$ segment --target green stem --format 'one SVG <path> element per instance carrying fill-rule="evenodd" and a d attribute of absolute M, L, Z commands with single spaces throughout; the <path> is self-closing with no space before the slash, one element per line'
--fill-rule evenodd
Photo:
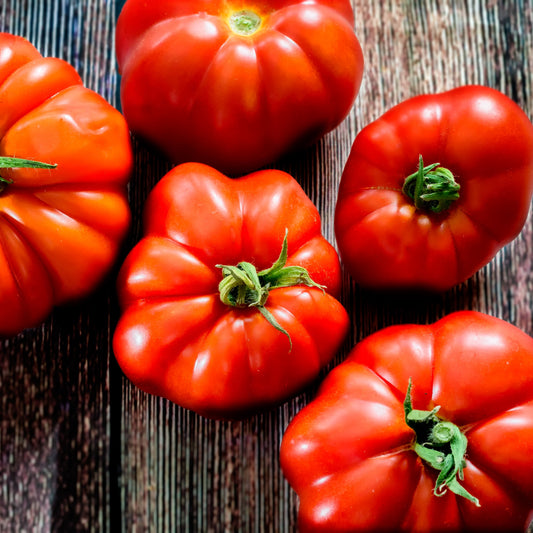
<path fill-rule="evenodd" d="M 25 159 L 10 157 L 0 156 L 0 169 L 5 168 L 11 169 L 18 168 L 52 169 L 58 165 L 52 164 L 44 163 L 37 161 Z M 0 176 L 0 193 L 5 189 L 7 185 L 12 183 L 12 180 L 5 178 Z"/>
<path fill-rule="evenodd" d="M 453 202 L 459 198 L 460 185 L 455 180 L 452 172 L 436 163 L 424 167 L 422 155 L 419 155 L 419 166 L 418 171 L 406 177 L 402 190 L 413 201 L 416 208 L 422 210 L 428 210 L 435 213 L 440 213 L 448 209 Z"/>
<path fill-rule="evenodd" d="M 448 490 L 473 502 L 476 506 L 480 506 L 479 500 L 470 494 L 458 481 L 463 479 L 463 470 L 466 465 L 465 457 L 467 448 L 467 438 L 456 425 L 450 422 L 441 420 L 436 414 L 440 407 L 436 407 L 430 411 L 419 410 L 413 409 L 411 398 L 411 379 L 409 383 L 404 403 L 405 420 L 408 426 L 414 430 L 416 435 L 416 440 L 413 448 L 417 455 L 430 466 L 439 471 L 433 492 L 437 496 L 442 496 Z"/>
<path fill-rule="evenodd" d="M 219 284 L 220 299 L 225 304 L 237 308 L 255 307 L 273 327 L 288 337 L 292 348 L 292 342 L 288 333 L 278 322 L 265 306 L 269 293 L 272 289 L 302 285 L 323 289 L 325 288 L 312 280 L 307 270 L 299 266 L 285 266 L 288 258 L 287 230 L 286 232 L 280 255 L 273 265 L 269 268 L 258 272 L 253 264 L 246 262 L 240 262 L 237 266 L 227 265 L 215 265 L 222 270 L 223 278 Z"/>

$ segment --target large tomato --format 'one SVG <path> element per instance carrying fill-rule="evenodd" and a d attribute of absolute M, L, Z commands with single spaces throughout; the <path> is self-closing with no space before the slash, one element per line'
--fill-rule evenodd
<path fill-rule="evenodd" d="M 432 325 L 396 325 L 377 332 L 357 344 L 346 360 L 330 373 L 319 389 L 318 396 L 293 419 L 282 440 L 281 459 L 283 471 L 300 498 L 299 522 L 302 532 L 438 532 L 442 531 L 521 532 L 525 531 L 533 507 L 533 339 L 510 323 L 478 312 L 462 311 L 451 314 Z"/>
<path fill-rule="evenodd" d="M 272 162 L 293 148 L 310 143 L 338 125 L 350 110 L 360 86 L 363 69 L 362 51 L 353 29 L 353 12 L 350 0 L 161 0 L 150 2 L 143 0 L 127 0 L 118 19 L 116 44 L 118 63 L 122 74 L 121 95 L 123 112 L 132 130 L 159 148 L 175 163 L 194 161 L 206 163 L 226 173 L 241 175 Z"/>
<path fill-rule="evenodd" d="M 280 403 L 306 386 L 332 358 L 347 332 L 349 316 L 334 296 L 339 292 L 341 277 L 337 253 L 321 234 L 319 213 L 294 178 L 280 171 L 265 170 L 234 180 L 203 164 L 188 163 L 177 167 L 164 176 L 149 195 L 145 208 L 144 236 L 127 257 L 119 275 L 118 289 L 123 312 L 114 335 L 113 344 L 116 357 L 126 376 L 141 389 L 213 418 L 235 418 Z"/>
<path fill-rule="evenodd" d="M 73 67 L 59 59 L 45 58 L 24 38 L 0 33 L 0 201 L 0 335 L 14 334 L 43 320 L 55 305 L 85 295 L 99 283 L 115 261 L 119 246 L 129 226 L 130 218 L 126 188 L 132 166 L 132 154 L 128 128 L 122 115 L 96 93 L 84 87 Z"/>
<path fill-rule="evenodd" d="M 496 90 L 479 86 L 466 86 L 436 95 L 422 95 L 403 102 L 360 131 L 355 140 L 341 180 L 335 221 L 338 246 L 344 264 L 357 283 L 376 288 L 418 288 L 434 290 L 445 290 L 465 280 L 490 261 L 501 247 L 516 237 L 526 220 L 533 190 L 533 125 L 516 103 Z"/>

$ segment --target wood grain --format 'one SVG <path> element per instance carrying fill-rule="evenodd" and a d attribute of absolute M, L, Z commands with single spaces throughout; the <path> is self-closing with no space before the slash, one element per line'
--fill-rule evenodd
<path fill-rule="evenodd" d="M 80 303 L 56 310 L 42 326 L 0 342 L 0 531 L 263 532 L 287 533 L 296 531 L 297 499 L 280 473 L 278 451 L 282 435 L 290 419 L 313 397 L 317 385 L 277 409 L 242 422 L 209 421 L 158 398 L 139 392 L 123 377 L 112 356 L 111 339 L 118 312 L 114 288 L 115 270 L 92 297 Z M 356 30 L 365 54 L 365 76 L 358 99 L 346 120 L 317 144 L 274 165 L 295 175 L 322 214 L 324 234 L 334 243 L 333 214 L 341 172 L 356 133 L 391 106 L 410 96 L 470 83 L 492 86 L 511 96 L 533 119 L 533 5 L 531 0 L 354 0 Z M 351 315 L 352 331 L 335 362 L 340 362 L 354 343 L 378 329 L 394 323 L 431 322 L 456 309 L 474 309 L 498 316 L 533 334 L 533 226 L 531 215 L 521 235 L 473 278 L 444 294 L 410 299 L 380 296 L 359 288 L 345 275 L 342 299 Z M 0 5 L 0 29 L 28 37 L 44 55 L 59 56 L 74 65 L 85 83 L 117 106 L 118 75 L 114 58 L 114 25 L 121 3 L 110 0 L 4 0 Z M 141 210 L 151 186 L 172 166 L 135 140 L 136 166 L 129 193 L 135 219 L 122 257 L 141 235 Z"/>

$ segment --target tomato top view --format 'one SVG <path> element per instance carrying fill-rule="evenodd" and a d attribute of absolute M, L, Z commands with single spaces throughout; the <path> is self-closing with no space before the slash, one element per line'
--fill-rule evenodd
<path fill-rule="evenodd" d="M 38 324 L 48 315 L 54 305 L 86 295 L 105 275 L 115 260 L 120 243 L 129 226 L 130 216 L 126 193 L 126 186 L 132 166 L 132 154 L 128 129 L 122 115 L 97 94 L 83 86 L 80 77 L 70 65 L 60 59 L 44 58 L 26 39 L 3 33 L 0 37 L 0 301 L 0 335 L 11 335 Z"/>
<path fill-rule="evenodd" d="M 115 331 L 113 345 L 116 358 L 127 377 L 145 392 L 165 397 L 182 406 L 212 418 L 237 418 L 282 402 L 316 378 L 321 368 L 331 361 L 347 332 L 349 316 L 334 296 L 339 293 L 341 277 L 337 253 L 322 235 L 318 211 L 293 177 L 280 171 L 265 170 L 234 180 L 203 164 L 189 163 L 177 167 L 164 176 L 149 195 L 145 209 L 144 236 L 127 257 L 119 275 L 118 288 L 123 313 Z"/>
<path fill-rule="evenodd" d="M 243 174 L 273 162 L 289 151 L 309 144 L 337 126 L 349 112 L 358 93 L 363 71 L 362 51 L 354 32 L 354 17 L 350 0 L 251 0 L 160 0 L 152 2 L 127 0 L 117 22 L 116 35 L 117 60 L 122 77 L 121 86 L 122 108 L 131 130 L 161 150 L 175 163 L 194 161 L 206 163 L 228 174 Z"/>
<path fill-rule="evenodd" d="M 281 463 L 285 476 L 300 498 L 299 523 L 301 532 L 452 532 L 467 531 L 524 532 L 533 515 L 533 339 L 516 327 L 502 320 L 474 311 L 453 313 L 431 325 L 395 325 L 374 333 L 356 345 L 346 360 L 328 375 L 314 400 L 297 414 L 286 430 L 281 447 Z"/>
<path fill-rule="evenodd" d="M 515 102 L 496 90 L 479 86 L 464 86 L 441 94 L 417 96 L 401 103 L 361 130 L 355 140 L 341 179 L 335 218 L 335 230 L 341 258 L 355 281 L 361 285 L 377 288 L 417 288 L 441 291 L 464 281 L 491 260 L 500 248 L 515 238 L 524 225 L 529 209 L 533 187 L 533 124 Z"/>

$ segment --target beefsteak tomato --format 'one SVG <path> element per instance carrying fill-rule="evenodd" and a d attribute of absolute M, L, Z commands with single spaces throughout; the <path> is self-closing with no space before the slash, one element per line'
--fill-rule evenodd
<path fill-rule="evenodd" d="M 336 236 L 342 260 L 353 279 L 361 285 L 377 288 L 417 288 L 442 291 L 466 280 L 492 259 L 499 249 L 516 237 L 523 227 L 530 206 L 533 187 L 533 124 L 515 102 L 498 91 L 483 86 L 466 86 L 436 95 L 423 95 L 404 101 L 361 130 L 355 140 L 341 180 L 335 217 Z"/>
<path fill-rule="evenodd" d="M 349 532 L 525 531 L 533 507 L 533 339 L 514 326 L 502 320 L 474 311 L 461 311 L 453 313 L 431 325 L 395 325 L 374 333 L 356 345 L 346 360 L 329 374 L 319 389 L 317 397 L 292 420 L 282 440 L 281 463 L 285 476 L 300 497 L 299 523 L 302 531 Z"/>
<path fill-rule="evenodd" d="M 113 345 L 117 360 L 127 377 L 141 389 L 211 418 L 237 418 L 282 402 L 305 387 L 333 357 L 346 334 L 349 320 L 346 311 L 334 297 L 339 293 L 341 278 L 338 254 L 322 235 L 318 211 L 293 177 L 281 171 L 265 170 L 234 180 L 203 164 L 186 163 L 171 170 L 150 193 L 145 208 L 144 236 L 127 257 L 118 277 L 118 292 L 123 311 L 114 334 Z"/>
<path fill-rule="evenodd" d="M 84 86 L 74 68 L 60 59 L 43 57 L 25 38 L 2 33 L 0 39 L 0 298 L 0 335 L 13 335 L 44 320 L 54 306 L 85 295 L 96 286 L 114 263 L 122 240 L 129 226 L 130 218 L 126 187 L 133 161 L 128 127 L 122 115 L 100 96 Z"/>
<path fill-rule="evenodd" d="M 159 0 L 155 2 L 127 0 L 117 21 L 116 36 L 117 59 L 122 76 L 121 89 L 122 108 L 131 130 L 161 150 L 175 163 L 195 161 L 211 165 L 225 173 L 242 175 L 272 162 L 290 150 L 310 143 L 337 126 L 351 109 L 362 79 L 363 67 L 362 51 L 353 29 L 354 20 L 352 6 L 349 0 L 191 0 Z"/>

